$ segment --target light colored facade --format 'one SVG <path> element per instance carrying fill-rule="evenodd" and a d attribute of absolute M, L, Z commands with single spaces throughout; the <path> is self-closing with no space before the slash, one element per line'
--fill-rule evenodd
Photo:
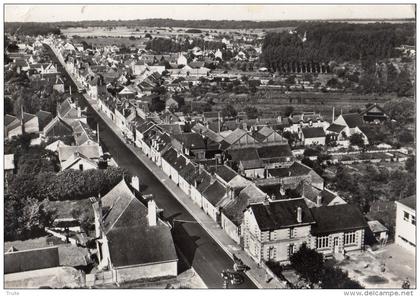
<path fill-rule="evenodd" d="M 415 207 L 416 203 L 415 200 L 416 196 L 412 196 L 396 202 L 396 218 L 395 239 L 395 243 L 405 248 L 410 252 L 415 253 L 416 247 L 416 212 Z"/>

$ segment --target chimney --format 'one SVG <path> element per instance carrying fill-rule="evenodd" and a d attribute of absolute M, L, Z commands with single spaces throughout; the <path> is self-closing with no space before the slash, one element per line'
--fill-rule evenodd
<path fill-rule="evenodd" d="M 297 209 L 297 222 L 300 223 L 302 222 L 302 209 L 303 208 L 299 207 Z"/>
<path fill-rule="evenodd" d="M 203 164 L 199 164 L 198 166 L 198 170 L 199 174 L 201 174 L 204 168 L 204 165 Z"/>
<path fill-rule="evenodd" d="M 333 105 L 332 116 L 332 122 L 334 122 L 335 118 L 335 108 Z"/>
<path fill-rule="evenodd" d="M 79 107 L 77 107 L 77 114 L 78 118 L 81 118 L 81 108 Z"/>
<path fill-rule="evenodd" d="M 148 203 L 148 220 L 149 226 L 156 226 L 157 224 L 157 209 L 156 204 L 154 200 L 149 200 Z"/>
<path fill-rule="evenodd" d="M 316 206 L 318 207 L 322 206 L 322 199 L 321 195 L 318 195 L 316 198 Z"/>
<path fill-rule="evenodd" d="M 135 190 L 139 191 L 139 180 L 138 176 L 133 176 L 131 180 L 131 185 Z"/>
<path fill-rule="evenodd" d="M 269 199 L 268 195 L 267 195 L 264 200 L 263 203 L 264 206 L 268 206 L 270 202 Z"/>

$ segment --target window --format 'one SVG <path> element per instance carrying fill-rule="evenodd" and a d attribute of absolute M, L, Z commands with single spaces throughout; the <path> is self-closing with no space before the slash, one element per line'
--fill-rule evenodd
<path fill-rule="evenodd" d="M 275 240 L 275 231 L 269 231 L 268 236 L 270 237 L 268 239 L 270 240 L 268 241 Z"/>
<path fill-rule="evenodd" d="M 274 247 L 270 247 L 268 251 L 268 254 L 269 260 L 275 260 L 276 256 L 276 251 Z"/>
<path fill-rule="evenodd" d="M 288 252 L 289 258 L 295 251 L 295 246 L 294 244 L 290 244 L 288 247 Z"/>
<path fill-rule="evenodd" d="M 344 245 L 346 245 L 355 244 L 356 242 L 356 231 L 352 232 L 350 232 L 344 233 Z"/>
<path fill-rule="evenodd" d="M 416 225 L 416 218 L 417 217 L 413 216 L 411 218 L 411 223 L 414 225 Z"/>
<path fill-rule="evenodd" d="M 322 236 L 317 238 L 317 248 L 325 248 L 329 247 L 329 240 L 328 236 Z"/>
<path fill-rule="evenodd" d="M 409 221 L 409 217 L 410 217 L 409 213 L 408 213 L 404 211 L 404 219 L 405 221 Z"/>
<path fill-rule="evenodd" d="M 289 228 L 289 238 L 293 238 L 297 235 L 295 233 L 296 229 L 294 228 Z"/>

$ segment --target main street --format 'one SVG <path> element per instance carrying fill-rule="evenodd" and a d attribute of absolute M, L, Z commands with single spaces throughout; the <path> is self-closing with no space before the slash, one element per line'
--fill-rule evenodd
<path fill-rule="evenodd" d="M 139 176 L 141 188 L 143 194 L 153 194 L 158 206 L 164 210 L 163 214 L 166 219 L 175 220 L 175 226 L 173 235 L 176 247 L 182 255 L 180 258 L 190 266 L 191 264 L 209 288 L 222 288 L 223 283 L 220 273 L 225 269 L 232 269 L 233 265 L 233 261 L 181 205 L 166 189 L 162 184 L 163 181 L 158 180 L 132 153 L 109 128 L 97 116 L 93 115 L 93 119 L 89 121 L 93 129 L 96 125 L 95 122 L 99 119 L 100 137 L 104 150 L 109 152 L 120 167 L 125 168 L 133 175 Z M 244 274 L 244 283 L 240 285 L 231 287 L 240 288 L 256 288 L 254 284 Z M 181 264 L 181 269 L 184 269 Z"/>
<path fill-rule="evenodd" d="M 164 210 L 163 216 L 171 221 L 174 221 L 174 228 L 173 235 L 176 247 L 180 257 L 180 272 L 186 268 L 185 265 L 194 267 L 195 271 L 200 275 L 207 287 L 212 288 L 223 288 L 223 281 L 221 275 L 222 270 L 233 268 L 233 261 L 197 222 L 188 212 L 163 185 L 166 180 L 158 180 L 126 146 L 103 121 L 88 104 L 82 94 L 74 92 L 73 96 L 82 105 L 88 106 L 89 116 L 89 123 L 93 129 L 96 129 L 96 123 L 99 122 L 101 146 L 103 144 L 104 151 L 108 151 L 120 167 L 125 168 L 133 175 L 139 176 L 142 194 L 153 194 L 158 206 Z M 52 51 L 50 51 L 52 57 L 57 63 L 59 71 L 65 76 L 67 82 L 71 82 L 73 89 L 77 90 L 75 83 Z M 255 284 L 243 273 L 244 281 L 241 285 L 229 285 L 229 287 L 236 288 L 256 288 Z"/>

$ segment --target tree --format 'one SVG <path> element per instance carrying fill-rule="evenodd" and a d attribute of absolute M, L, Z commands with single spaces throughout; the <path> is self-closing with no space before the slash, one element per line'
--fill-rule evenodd
<path fill-rule="evenodd" d="M 304 243 L 297 252 L 290 256 L 290 261 L 293 268 L 304 278 L 314 283 L 318 282 L 321 276 L 321 272 L 323 265 L 324 261 L 323 260 L 323 256 L 314 250 L 307 247 L 306 243 Z"/>
<path fill-rule="evenodd" d="M 414 156 L 412 156 L 408 158 L 405 163 L 405 168 L 408 172 L 413 173 L 415 173 L 416 169 L 416 158 L 415 160 Z"/>
<path fill-rule="evenodd" d="M 358 282 L 353 280 L 348 277 L 348 273 L 344 272 L 340 269 L 336 267 L 324 267 L 323 272 L 321 275 L 321 287 L 324 289 L 364 289 Z"/>
<path fill-rule="evenodd" d="M 294 110 L 293 106 L 286 106 L 285 109 L 284 113 L 285 117 L 288 117 L 293 114 Z"/>
<path fill-rule="evenodd" d="M 414 138 L 413 133 L 406 129 L 403 129 L 398 135 L 398 141 L 402 144 L 409 144 L 413 142 L 414 140 Z"/>
<path fill-rule="evenodd" d="M 414 92 L 413 85 L 411 81 L 410 76 L 407 70 L 402 70 L 399 74 L 397 80 L 397 92 L 398 96 L 402 97 L 405 96 L 413 96 Z"/>
<path fill-rule="evenodd" d="M 363 147 L 364 145 L 364 139 L 362 134 L 360 133 L 355 133 L 351 135 L 349 139 L 351 145 L 356 146 Z"/>
<path fill-rule="evenodd" d="M 227 104 L 225 108 L 222 110 L 221 114 L 223 118 L 233 118 L 237 116 L 237 112 L 235 108 L 231 104 Z"/>
<path fill-rule="evenodd" d="M 252 106 L 248 106 L 243 110 L 246 112 L 247 116 L 249 119 L 253 119 L 257 118 L 259 113 L 257 108 Z"/>

